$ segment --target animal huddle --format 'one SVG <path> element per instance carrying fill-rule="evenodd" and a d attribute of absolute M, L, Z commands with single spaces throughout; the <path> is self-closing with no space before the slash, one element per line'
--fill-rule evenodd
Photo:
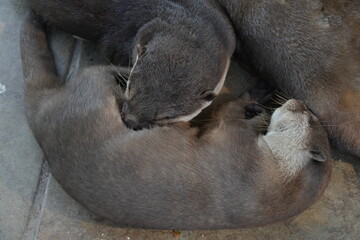
<path fill-rule="evenodd" d="M 338 147 L 360 157 L 360 28 L 360 3 L 355 0 L 317 0 L 313 1 L 299 0 L 144 0 L 128 1 L 124 0 L 82 1 L 29 0 L 32 10 L 25 21 L 21 33 L 21 50 L 25 83 L 25 104 L 28 121 L 48 161 L 53 175 L 70 195 L 93 212 L 119 223 L 133 227 L 165 229 L 207 229 L 238 228 L 268 224 L 294 216 L 315 202 L 325 189 L 331 174 L 331 159 L 328 138 Z M 245 117 L 245 108 L 250 102 L 250 95 L 244 94 L 237 100 L 222 104 L 212 115 L 212 121 L 202 129 L 186 124 L 212 103 L 222 88 L 233 55 L 261 78 L 299 100 L 291 99 L 273 112 L 266 134 L 259 132 L 264 113 L 249 119 Z M 88 68 L 65 83 L 60 81 L 47 40 L 45 23 L 54 24 L 66 31 L 83 38 L 99 42 L 111 62 L 117 66 L 133 64 L 124 90 L 114 78 L 114 66 L 96 66 Z"/>

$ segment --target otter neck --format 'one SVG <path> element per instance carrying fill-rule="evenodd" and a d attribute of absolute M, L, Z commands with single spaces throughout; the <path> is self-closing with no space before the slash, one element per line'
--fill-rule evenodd
<path fill-rule="evenodd" d="M 264 136 L 262 136 L 262 140 L 266 142 L 279 166 L 279 169 L 283 175 L 290 179 L 308 163 L 309 159 L 306 154 L 307 152 L 305 148 L 302 143 L 278 133 L 269 132 Z"/>

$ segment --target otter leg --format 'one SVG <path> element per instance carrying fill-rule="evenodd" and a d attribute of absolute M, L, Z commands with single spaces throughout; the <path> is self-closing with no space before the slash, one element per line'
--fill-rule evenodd
<path fill-rule="evenodd" d="M 246 108 L 250 107 L 254 110 L 254 107 L 252 107 L 258 103 L 252 99 L 250 93 L 246 92 L 240 96 L 237 100 L 233 101 L 227 103 L 222 105 L 215 113 L 214 119 L 221 123 L 229 123 L 222 126 L 233 126 L 233 124 L 244 127 L 251 127 L 255 132 L 260 133 L 266 132 L 269 120 L 268 115 L 264 109 L 260 107 L 262 109 L 256 115 L 251 117 L 252 118 L 247 118 L 247 112 Z"/>
<path fill-rule="evenodd" d="M 44 25 L 42 21 L 38 16 L 31 12 L 30 11 L 23 24 L 20 36 L 20 46 L 25 86 L 25 108 L 27 117 L 31 126 L 37 117 L 43 103 L 51 97 L 55 95 L 59 90 L 61 85 L 54 62 L 52 54 L 48 44 Z"/>
<path fill-rule="evenodd" d="M 25 83 L 25 89 L 26 93 L 36 92 L 58 87 L 59 85 L 59 81 L 56 68 L 54 62 L 53 57 L 48 44 L 44 26 L 40 18 L 31 11 L 26 18 L 23 24 L 20 38 L 21 54 L 23 67 L 23 71 Z"/>
<path fill-rule="evenodd" d="M 254 88 L 250 90 L 250 98 L 249 103 L 250 104 L 245 107 L 246 110 L 245 115 L 247 119 L 249 119 L 259 115 L 265 112 L 264 106 L 268 105 L 275 93 L 275 89 L 271 86 L 262 81 L 261 80 Z"/>
<path fill-rule="evenodd" d="M 245 93 L 241 95 L 241 97 L 236 100 L 228 102 L 224 104 L 223 104 L 217 109 L 216 110 L 213 115 L 213 119 L 218 120 L 225 120 L 223 121 L 235 120 L 244 119 L 245 117 L 245 107 L 250 104 L 251 104 L 250 100 L 251 102 L 250 94 L 246 92 Z"/>
<path fill-rule="evenodd" d="M 263 108 L 262 107 L 257 105 L 257 101 L 253 100 L 250 94 L 251 93 L 245 92 L 236 100 L 228 102 L 228 103 L 222 105 L 216 112 L 216 118 L 220 120 L 232 120 L 245 119 L 247 115 L 247 109 L 255 109 L 258 114 L 265 112 Z"/>

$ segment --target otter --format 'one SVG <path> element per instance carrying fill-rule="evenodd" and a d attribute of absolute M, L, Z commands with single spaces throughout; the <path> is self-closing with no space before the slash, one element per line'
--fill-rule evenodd
<path fill-rule="evenodd" d="M 266 136 L 257 132 L 261 116 L 244 120 L 244 107 L 250 99 L 247 95 L 223 106 L 215 113 L 213 122 L 209 124 L 205 132 L 199 136 L 198 129 L 181 122 L 136 131 L 126 127 L 120 116 L 121 105 L 126 101 L 114 78 L 114 69 L 110 66 L 97 66 L 88 68 L 76 75 L 66 83 L 60 83 L 46 36 L 44 25 L 35 15 L 30 14 L 24 23 L 21 34 L 21 51 L 25 83 L 25 106 L 28 122 L 47 159 L 53 175 L 69 195 L 97 214 L 119 223 L 133 227 L 164 229 L 211 229 L 248 227 L 276 222 L 293 216 L 303 211 L 321 195 L 328 183 L 331 172 L 331 160 L 328 139 L 318 119 L 306 107 L 303 102 L 291 99 L 273 113 Z"/>
<path fill-rule="evenodd" d="M 236 53 L 241 56 L 245 55 L 252 68 L 259 72 L 262 77 L 268 80 L 290 96 L 304 101 L 309 108 L 317 115 L 326 129 L 330 139 L 338 148 L 360 157 L 360 139 L 358 135 L 360 128 L 360 1 L 354 0 L 253 0 L 218 0 L 224 6 L 233 22 L 238 42 L 241 48 L 237 48 Z"/>
<path fill-rule="evenodd" d="M 232 55 L 235 49 L 235 35 L 230 22 L 222 9 L 215 0 L 156 0 L 152 1 L 142 0 L 129 1 L 125 0 L 106 0 L 102 1 L 86 0 L 79 1 L 67 0 L 62 1 L 48 0 L 31 0 L 30 4 L 32 9 L 49 23 L 54 24 L 66 31 L 86 39 L 99 42 L 108 57 L 114 64 L 128 66 L 130 56 L 133 67 L 127 82 L 126 99 L 122 111 L 122 119 L 129 128 L 138 129 L 155 125 L 181 121 L 187 121 L 193 118 L 212 102 L 222 88 Z"/>

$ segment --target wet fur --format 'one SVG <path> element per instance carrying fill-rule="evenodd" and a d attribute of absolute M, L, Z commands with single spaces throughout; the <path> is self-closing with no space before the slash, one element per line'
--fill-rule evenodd
<path fill-rule="evenodd" d="M 314 161 L 311 154 L 304 160 L 305 164 L 294 173 L 288 174 L 286 170 L 280 171 L 279 166 L 280 159 L 276 159 L 263 139 L 255 130 L 260 120 L 256 118 L 244 120 L 244 99 L 229 103 L 219 110 L 208 130 L 198 139 L 198 129 L 179 124 L 139 131 L 129 130 L 121 120 L 118 102 L 122 104 L 124 98 L 116 99 L 114 92 L 116 85 L 113 75 L 113 68 L 108 66 L 88 68 L 65 84 L 60 84 L 43 27 L 34 15 L 29 15 L 23 26 L 21 36 L 21 50 L 25 83 L 25 100 L 26 114 L 31 128 L 49 163 L 52 173 L 66 191 L 73 197 L 93 212 L 117 222 L 135 227 L 165 229 L 210 229 L 247 227 L 271 223 L 291 217 L 301 212 L 314 202 L 324 190 L 330 177 L 331 162 L 327 138 L 319 123 L 315 123 L 314 130 L 318 135 L 315 142 L 311 142 L 304 154 L 315 148 L 323 155 L 323 162 Z"/>
<path fill-rule="evenodd" d="M 125 106 L 122 112 L 122 118 L 130 128 L 143 128 L 151 125 L 188 120 L 210 103 L 219 92 L 214 90 L 222 78 L 226 75 L 231 56 L 235 49 L 235 36 L 231 25 L 223 10 L 215 0 L 155 0 L 151 1 L 143 0 L 105 0 L 101 1 L 87 0 L 74 1 L 70 0 L 29 0 L 32 9 L 40 15 L 48 22 L 54 24 L 71 33 L 87 39 L 98 41 L 114 64 L 128 65 L 130 57 L 134 66 L 129 78 Z"/>
<path fill-rule="evenodd" d="M 360 2 L 356 0 L 315 0 L 311 1 L 303 0 L 218 0 L 221 4 L 225 6 L 234 24 L 240 48 L 237 49 L 239 55 L 246 55 L 255 70 L 259 71 L 262 77 L 277 86 L 292 97 L 303 100 L 320 119 L 327 131 L 330 138 L 338 147 L 360 157 L 360 154 L 360 93 Z"/>

